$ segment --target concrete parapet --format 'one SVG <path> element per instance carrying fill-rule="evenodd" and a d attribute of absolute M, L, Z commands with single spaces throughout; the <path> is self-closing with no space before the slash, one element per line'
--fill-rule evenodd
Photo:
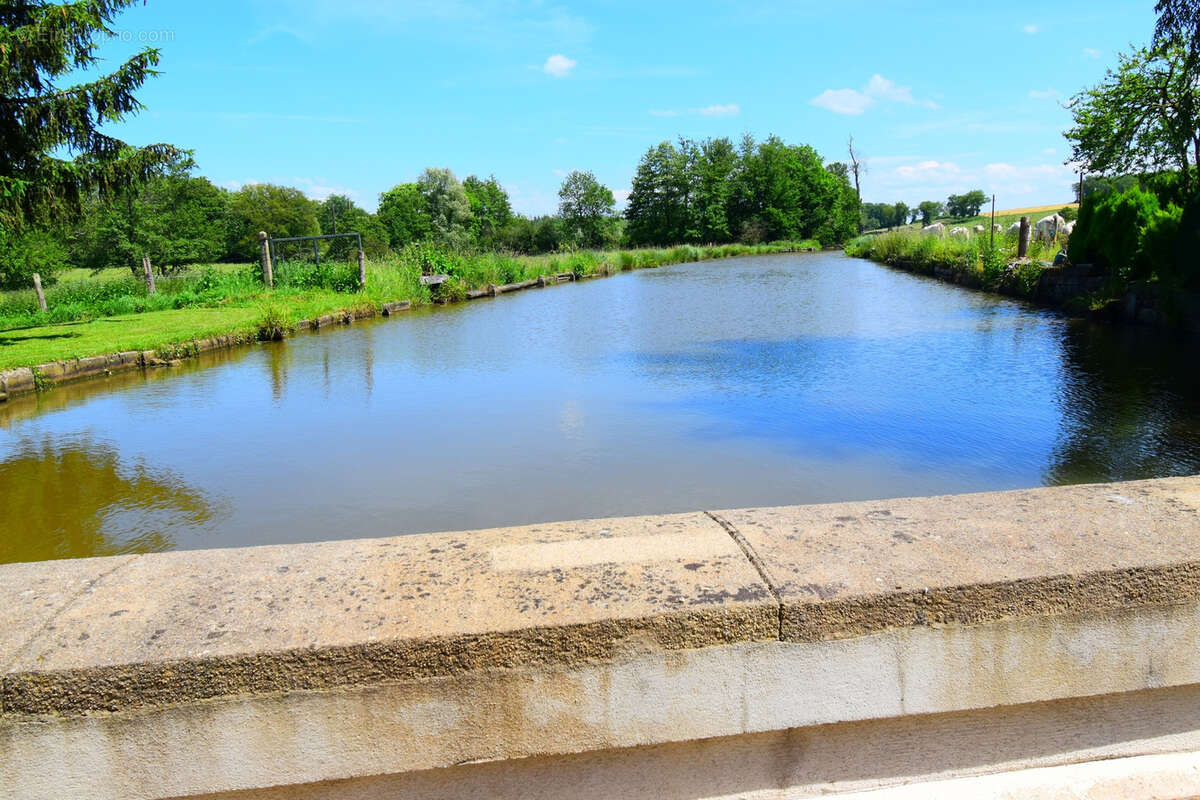
<path fill-rule="evenodd" d="M 1025 771 L 1074 766 L 1036 779 L 1071 781 L 1102 759 L 1118 759 L 1143 778 L 1149 771 L 1200 788 L 1200 477 L 1175 479 L 975 495 L 558 523 L 472 532 L 0 566 L 0 797 L 343 797 L 526 796 L 631 797 L 798 797 L 840 791 L 892 791 L 921 782 L 975 780 L 974 787 L 1008 785 Z"/>

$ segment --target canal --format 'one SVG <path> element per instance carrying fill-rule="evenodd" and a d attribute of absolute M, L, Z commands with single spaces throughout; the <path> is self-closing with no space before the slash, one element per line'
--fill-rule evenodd
<path fill-rule="evenodd" d="M 0 562 L 378 536 L 605 516 L 964 492 L 1200 473 L 1200 380 L 1195 345 L 1152 330 L 1107 328 L 828 252 L 686 264 L 413 313 L 196 359 L 182 367 L 65 386 L 0 406 Z"/>

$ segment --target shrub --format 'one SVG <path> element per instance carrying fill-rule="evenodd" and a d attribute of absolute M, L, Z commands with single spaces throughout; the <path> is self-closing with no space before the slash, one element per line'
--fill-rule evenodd
<path fill-rule="evenodd" d="M 1148 277 L 1147 264 L 1138 257 L 1144 233 L 1150 223 L 1162 210 L 1155 195 L 1135 186 L 1125 192 L 1085 198 L 1070 243 L 1069 259 L 1075 263 L 1093 262 L 1105 267 L 1111 276 L 1124 280 L 1140 277 Z"/>

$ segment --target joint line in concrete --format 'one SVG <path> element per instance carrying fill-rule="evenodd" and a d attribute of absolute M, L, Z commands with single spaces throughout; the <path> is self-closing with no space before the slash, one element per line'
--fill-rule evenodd
<path fill-rule="evenodd" d="M 781 641 L 783 637 L 783 607 L 782 598 L 776 582 L 772 577 L 764 561 L 756 552 L 751 544 L 732 523 L 712 511 L 703 512 L 725 530 L 739 547 L 757 572 L 771 594 L 777 606 L 779 625 L 778 637 Z"/>

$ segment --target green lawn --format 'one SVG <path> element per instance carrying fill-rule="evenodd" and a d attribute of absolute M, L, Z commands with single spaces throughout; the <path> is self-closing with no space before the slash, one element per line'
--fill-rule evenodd
<path fill-rule="evenodd" d="M 0 369 L 33 365 L 59 360 L 121 351 L 154 349 L 164 345 L 222 334 L 250 333 L 255 330 L 260 311 L 253 307 L 228 307 L 224 308 L 193 308 L 109 317 L 83 322 L 73 322 L 0 332 Z"/>
<path fill-rule="evenodd" d="M 145 287 L 125 270 L 110 270 L 97 276 L 83 269 L 60 274 L 57 284 L 47 291 L 48 312 L 39 312 L 31 290 L 0 292 L 0 370 L 130 350 L 156 350 L 218 335 L 259 335 L 331 313 L 372 308 L 378 311 L 385 302 L 408 300 L 415 305 L 431 302 L 430 290 L 418 282 L 422 272 L 444 272 L 455 276 L 441 289 L 445 298 L 461 299 L 469 289 L 533 279 L 541 275 L 569 272 L 580 275 L 660 266 L 683 262 L 820 247 L 817 242 L 785 242 L 760 245 L 682 246 L 673 248 L 614 251 L 585 251 L 529 257 L 498 254 L 437 255 L 437 264 L 420 263 L 421 255 L 410 251 L 367 265 L 366 292 L 334 290 L 345 285 L 336 274 L 317 275 L 304 264 L 285 266 L 276 271 L 276 288 L 265 289 L 254 265 L 218 265 L 212 269 L 198 267 L 159 282 L 157 294 L 148 297 Z M 349 269 L 341 264 L 334 272 Z"/>

